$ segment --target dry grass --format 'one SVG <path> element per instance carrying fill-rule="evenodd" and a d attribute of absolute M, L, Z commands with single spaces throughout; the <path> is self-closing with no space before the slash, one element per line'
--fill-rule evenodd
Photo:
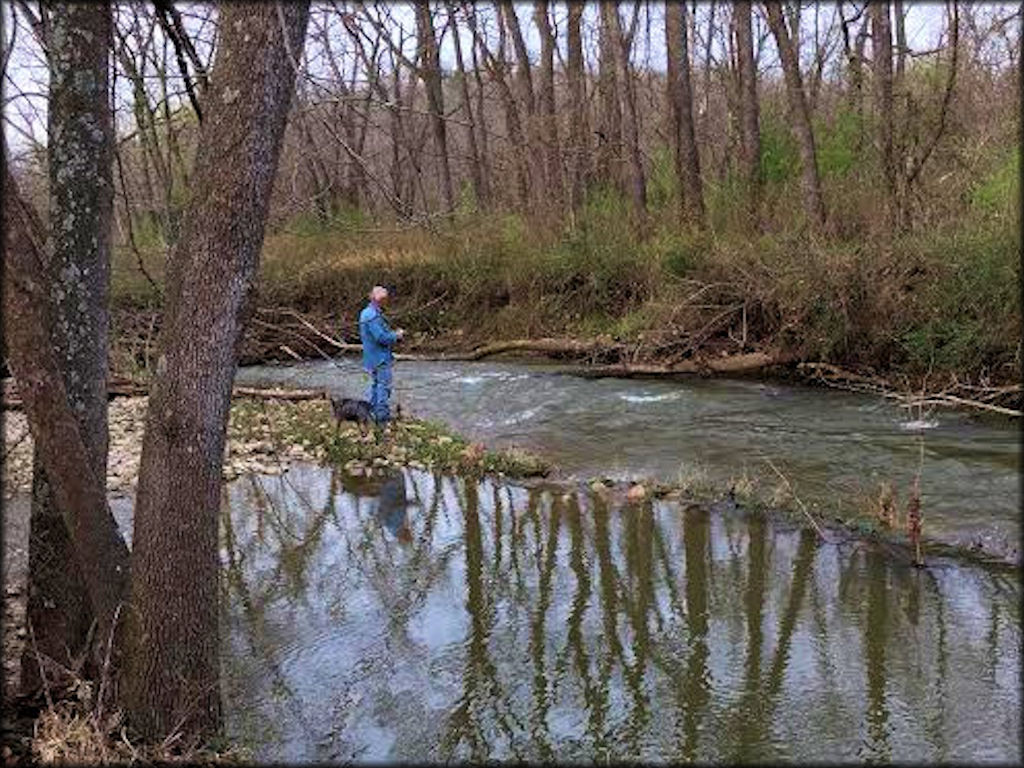
<path fill-rule="evenodd" d="M 267 235 L 261 264 L 260 301 L 264 307 L 285 306 L 336 320 L 349 340 L 355 335 L 354 315 L 373 283 L 392 284 L 398 291 L 392 310 L 402 327 L 431 339 L 463 331 L 471 341 L 557 335 L 591 338 L 604 334 L 635 345 L 639 357 L 660 362 L 704 348 L 736 352 L 751 348 L 778 348 L 811 359 L 882 372 L 952 372 L 1002 383 L 1019 378 L 1020 279 L 1018 226 L 1003 211 L 1018 194 L 1004 179 L 1003 163 L 979 181 L 960 180 L 957 215 L 937 215 L 890 241 L 871 226 L 878 197 L 864 180 L 837 176 L 830 183 L 834 227 L 827 233 L 812 234 L 789 215 L 799 188 L 784 185 L 772 192 L 764 234 L 752 234 L 714 212 L 736 204 L 727 187 L 709 191 L 711 227 L 703 232 L 685 231 L 675 219 L 671 203 L 652 210 L 642 233 L 622 224 L 629 219 L 628 204 L 610 194 L 594 194 L 572 227 L 507 213 L 465 213 L 428 229 L 341 220 L 320 224 L 302 218 Z M 112 293 L 115 308 L 152 304 L 155 296 L 128 250 L 115 257 Z M 147 270 L 160 280 L 163 256 L 160 242 L 140 247 Z"/>
<path fill-rule="evenodd" d="M 240 749 L 214 750 L 206 746 L 187 745 L 174 735 L 157 744 L 143 745 L 130 739 L 120 711 L 98 718 L 96 711 L 89 711 L 78 699 L 58 702 L 42 711 L 35 722 L 31 746 L 32 761 L 47 764 L 142 764 L 163 763 L 196 764 L 236 764 L 247 761 L 248 755 Z"/>

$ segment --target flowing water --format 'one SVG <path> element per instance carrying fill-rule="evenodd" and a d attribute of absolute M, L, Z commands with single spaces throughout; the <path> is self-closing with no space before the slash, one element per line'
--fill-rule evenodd
<path fill-rule="evenodd" d="M 224 564 L 224 693 L 229 732 L 263 761 L 441 761 L 470 759 L 700 761 L 1020 761 L 1021 591 L 1016 572 L 932 558 L 927 569 L 919 569 L 861 542 L 823 543 L 812 533 L 728 506 L 711 510 L 665 502 L 622 508 L 579 489 L 569 493 L 488 481 L 479 484 L 410 471 L 358 481 L 327 468 L 301 465 L 281 476 L 248 476 L 226 486 L 222 531 Z"/>
<path fill-rule="evenodd" d="M 550 365 L 478 363 L 399 362 L 395 370 L 396 400 L 415 416 L 442 420 L 458 431 L 495 446 L 519 445 L 542 454 L 570 476 L 652 476 L 664 481 L 700 477 L 724 484 L 747 476 L 773 487 L 784 483 L 777 473 L 784 475 L 801 501 L 820 514 L 847 519 L 863 509 L 866 498 L 877 495 L 881 481 L 893 482 L 903 507 L 911 480 L 920 466 L 925 534 L 960 545 L 980 541 L 989 551 L 1012 552 L 1020 535 L 1020 439 L 1016 423 L 945 410 L 929 414 L 910 414 L 882 399 L 871 396 L 753 380 L 691 379 L 684 381 L 579 378 Z M 366 380 L 354 358 L 280 366 L 252 366 L 238 371 L 239 384 L 273 383 L 299 387 L 324 387 L 348 396 L 361 396 Z"/>

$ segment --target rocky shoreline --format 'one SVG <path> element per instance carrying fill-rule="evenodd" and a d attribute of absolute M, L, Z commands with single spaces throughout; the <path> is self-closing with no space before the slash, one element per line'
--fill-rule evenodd
<path fill-rule="evenodd" d="M 416 469 L 452 470 L 473 473 L 493 471 L 521 477 L 547 474 L 548 468 L 539 458 L 514 450 L 493 452 L 449 432 L 442 425 L 411 419 L 395 422 L 378 436 L 371 430 L 364 431 L 354 424 L 334 425 L 326 400 L 312 400 L 300 402 L 239 398 L 232 403 L 223 467 L 223 478 L 226 482 L 249 473 L 282 474 L 294 462 L 329 462 L 344 466 L 350 474 L 361 475 L 392 465 L 407 465 Z M 118 494 L 132 490 L 137 485 L 147 403 L 146 396 L 114 398 L 108 408 L 109 442 L 107 481 L 109 493 Z M 4 450 L 3 493 L 5 500 L 31 491 L 33 443 L 24 413 L 10 410 L 4 412 Z"/>

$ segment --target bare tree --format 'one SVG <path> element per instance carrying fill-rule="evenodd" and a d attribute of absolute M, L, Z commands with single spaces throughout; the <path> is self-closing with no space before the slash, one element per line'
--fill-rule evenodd
<path fill-rule="evenodd" d="M 455 51 L 463 109 L 466 115 L 468 124 L 466 133 L 470 152 L 470 173 L 477 205 L 486 209 L 490 202 L 490 194 L 477 141 L 477 118 L 483 120 L 483 112 L 474 113 L 470 96 L 469 84 L 457 19 L 452 25 L 453 43 Z M 446 0 L 449 17 L 456 20 L 456 10 L 452 0 Z"/>
<path fill-rule="evenodd" d="M 872 44 L 872 63 L 875 104 L 876 142 L 885 189 L 884 224 L 886 232 L 891 232 L 897 221 L 898 216 L 897 207 L 896 172 L 893 141 L 893 90 L 892 51 L 889 4 L 886 0 L 870 4 Z"/>
<path fill-rule="evenodd" d="M 666 20 L 667 83 L 669 108 L 672 121 L 672 140 L 674 148 L 675 166 L 684 213 L 690 221 L 701 225 L 704 216 L 703 197 L 699 158 L 693 115 L 693 99 L 690 72 L 688 33 L 685 4 L 667 0 L 665 10 Z"/>
<path fill-rule="evenodd" d="M 48 157 L 52 249 L 50 255 L 49 302 L 54 316 L 50 334 L 67 394 L 89 452 L 92 470 L 103 489 L 106 485 L 107 441 L 108 302 L 113 191 L 111 173 L 113 140 L 108 71 L 111 33 L 111 10 L 108 3 L 86 4 L 54 4 L 48 47 L 50 70 L 48 121 Z M 66 523 L 37 452 L 35 457 L 29 559 L 30 564 L 28 614 L 39 651 L 71 668 L 71 658 L 83 651 L 95 614 Z M 22 682 L 29 686 L 38 681 L 38 665 L 34 652 L 25 652 Z"/>
<path fill-rule="evenodd" d="M 753 225 L 757 226 L 759 211 L 760 188 L 761 184 L 759 111 L 756 62 L 754 58 L 751 3 L 744 0 L 736 3 L 733 9 L 733 17 L 735 21 L 736 45 L 738 62 L 741 148 L 741 167 L 748 198 L 749 216 Z"/>
<path fill-rule="evenodd" d="M 455 201 L 448 155 L 447 131 L 438 42 L 433 21 L 433 16 L 428 0 L 418 0 L 415 5 L 416 21 L 418 41 L 418 58 L 420 73 L 426 88 L 434 137 L 435 149 L 441 177 L 442 190 L 447 210 L 452 211 L 455 206 Z"/>
<path fill-rule="evenodd" d="M 823 225 L 825 221 L 825 211 L 818 172 L 814 136 L 800 72 L 798 57 L 779 2 L 765 2 L 769 25 L 774 36 L 783 68 L 790 117 L 797 140 L 802 164 L 801 183 L 806 214 L 814 224 Z"/>
<path fill-rule="evenodd" d="M 597 157 L 597 177 L 600 182 L 622 189 L 621 155 L 622 143 L 622 120 L 620 108 L 619 87 L 617 72 L 618 66 L 617 45 L 617 4 L 611 0 L 600 0 L 598 93 L 600 104 Z"/>
<path fill-rule="evenodd" d="M 571 208 L 574 212 L 582 205 L 585 186 L 588 153 L 584 66 L 581 29 L 581 22 L 584 8 L 582 0 L 570 0 L 568 7 L 567 38 L 567 75 L 570 103 L 570 144 L 569 148 Z"/>
<path fill-rule="evenodd" d="M 527 158 L 528 150 L 516 99 L 505 75 L 507 64 L 504 53 L 505 45 L 505 26 L 502 20 L 502 15 L 497 16 L 500 36 L 497 57 L 489 48 L 485 37 L 477 22 L 475 12 L 471 10 L 466 16 L 477 48 L 482 56 L 488 73 L 498 90 L 499 97 L 504 111 L 508 141 L 511 147 L 516 185 L 516 200 L 520 208 L 525 210 L 529 207 L 531 198 L 529 162 Z"/>
<path fill-rule="evenodd" d="M 543 146 L 543 152 L 547 190 L 555 209 L 560 211 L 563 204 L 563 183 L 560 146 L 556 113 L 556 104 L 554 74 L 554 53 L 556 46 L 555 36 L 549 19 L 549 3 L 545 0 L 534 0 L 534 20 L 539 33 L 541 46 L 539 69 L 538 106 L 542 129 L 540 133 Z"/>
<path fill-rule="evenodd" d="M 82 578 L 97 625 L 96 637 L 104 641 L 114 637 L 121 605 L 127 593 L 129 553 L 107 504 L 105 485 L 96 470 L 94 438 L 87 438 L 65 387 L 62 365 L 53 346 L 55 320 L 47 287 L 55 282 L 45 255 L 44 232 L 33 211 L 24 200 L 6 162 L 4 169 L 5 204 L 3 208 L 3 282 L 4 352 L 17 384 L 35 447 L 69 536 L 75 565 Z"/>
<path fill-rule="evenodd" d="M 166 302 L 158 347 L 157 370 L 150 392 L 135 511 L 125 701 L 133 726 L 148 737 L 162 737 L 178 727 L 203 735 L 219 725 L 218 530 L 222 465 L 231 389 L 242 331 L 253 306 L 256 274 L 270 195 L 308 18 L 308 3 L 222 6 L 219 48 L 212 71 L 190 199 L 181 236 L 169 259 Z"/>
<path fill-rule="evenodd" d="M 608 17 L 612 34 L 616 44 L 616 50 L 622 81 L 622 94 L 625 116 L 623 131 L 630 167 L 628 187 L 634 214 L 640 221 L 647 211 L 646 184 L 640 145 L 640 121 L 637 109 L 634 82 L 630 60 L 632 47 L 640 5 L 636 3 L 633 18 L 628 31 L 623 29 L 617 8 L 613 8 Z"/>

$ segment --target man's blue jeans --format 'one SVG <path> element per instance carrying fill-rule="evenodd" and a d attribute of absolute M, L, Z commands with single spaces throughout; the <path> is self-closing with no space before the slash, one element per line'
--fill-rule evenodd
<path fill-rule="evenodd" d="M 392 386 L 392 364 L 384 363 L 370 371 L 372 381 L 368 390 L 366 399 L 370 404 L 371 412 L 376 423 L 382 424 L 390 420 L 390 408 L 389 404 Z"/>

